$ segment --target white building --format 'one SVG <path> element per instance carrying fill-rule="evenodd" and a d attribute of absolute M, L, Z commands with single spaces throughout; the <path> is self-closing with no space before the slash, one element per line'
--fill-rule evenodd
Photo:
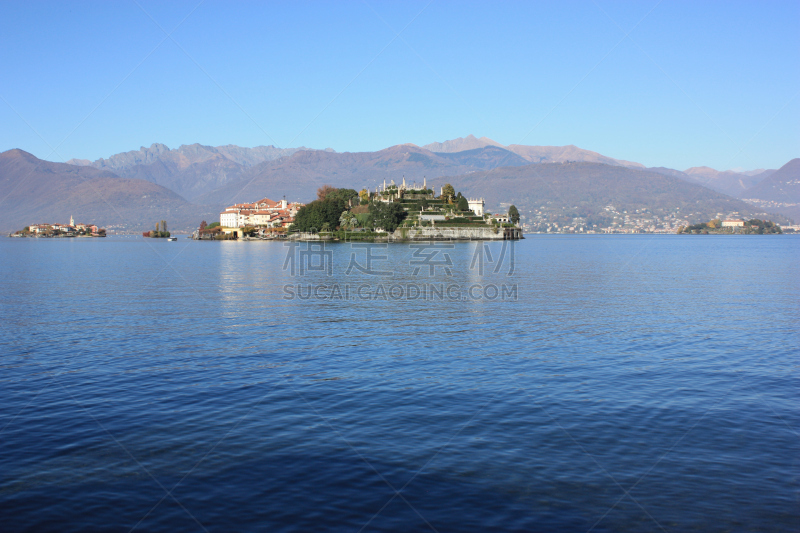
<path fill-rule="evenodd" d="M 733 228 L 742 227 L 744 226 L 744 221 L 740 219 L 734 219 L 730 220 L 726 220 L 722 221 L 722 227 L 729 227 Z"/>
<path fill-rule="evenodd" d="M 473 211 L 477 216 L 483 216 L 485 206 L 485 202 L 483 198 L 478 199 L 468 199 L 469 209 Z"/>
<path fill-rule="evenodd" d="M 238 228 L 247 226 L 254 227 L 285 227 L 291 224 L 296 213 L 305 204 L 297 203 L 289 204 L 285 199 L 277 202 L 271 200 L 266 197 L 256 202 L 235 204 L 226 208 L 220 215 L 220 226 L 227 228 Z"/>
<path fill-rule="evenodd" d="M 220 225 L 224 227 L 232 227 L 236 228 L 240 227 L 239 223 L 240 219 L 240 211 L 230 211 L 226 210 L 220 214 Z"/>
<path fill-rule="evenodd" d="M 267 226 L 273 216 L 273 212 L 262 210 L 253 213 L 251 217 L 253 226 Z"/>

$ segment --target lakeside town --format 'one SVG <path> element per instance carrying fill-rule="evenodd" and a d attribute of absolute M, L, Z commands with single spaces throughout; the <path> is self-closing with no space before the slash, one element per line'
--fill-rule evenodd
<path fill-rule="evenodd" d="M 679 207 L 669 210 L 636 209 L 630 211 L 610 205 L 605 206 L 600 214 L 589 216 L 582 216 L 563 207 L 557 208 L 550 205 L 543 205 L 522 216 L 523 222 L 521 226 L 525 233 L 594 234 L 672 234 L 691 233 L 691 228 L 698 225 L 691 222 L 692 213 L 682 213 Z M 746 233 L 751 222 L 756 225 L 760 222 L 770 222 L 757 219 L 748 220 L 736 211 L 725 213 L 717 213 L 712 222 L 717 221 L 717 226 L 710 228 L 733 234 Z M 788 233 L 800 232 L 800 225 L 788 225 L 780 226 L 773 224 Z"/>

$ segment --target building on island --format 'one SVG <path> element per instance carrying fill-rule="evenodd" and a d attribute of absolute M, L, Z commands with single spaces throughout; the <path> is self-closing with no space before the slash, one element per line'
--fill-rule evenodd
<path fill-rule="evenodd" d="M 469 209 L 473 211 L 476 216 L 484 216 L 485 202 L 483 198 L 478 199 L 468 199 Z"/>
<path fill-rule="evenodd" d="M 227 228 L 257 227 L 268 228 L 288 227 L 292 223 L 297 212 L 304 204 L 298 203 L 288 203 L 285 199 L 275 202 L 266 197 L 256 202 L 236 204 L 226 208 L 220 215 L 220 226 Z"/>
<path fill-rule="evenodd" d="M 408 194 L 414 194 L 416 198 L 424 197 L 433 198 L 433 192 L 429 193 L 425 193 L 428 189 L 426 177 L 423 177 L 423 184 L 418 184 L 415 182 L 408 184 L 404 176 L 403 177 L 401 184 L 397 185 L 394 180 L 390 180 L 388 184 L 384 178 L 383 186 L 378 186 L 375 191 L 375 200 L 383 202 L 392 202 L 398 198 L 409 197 Z M 372 191 L 367 187 L 367 191 L 372 197 Z"/>
<path fill-rule="evenodd" d="M 744 226 L 744 221 L 740 219 L 731 219 L 727 220 L 723 220 L 721 224 L 723 228 L 727 227 L 734 228 L 743 228 Z"/>
<path fill-rule="evenodd" d="M 100 229 L 97 225 L 91 224 L 87 224 L 75 223 L 74 217 L 70 216 L 70 222 L 67 224 L 54 223 L 56 224 L 32 224 L 27 227 L 27 232 L 31 234 L 38 235 L 77 236 L 78 235 L 90 236 L 105 236 L 105 229 Z"/>

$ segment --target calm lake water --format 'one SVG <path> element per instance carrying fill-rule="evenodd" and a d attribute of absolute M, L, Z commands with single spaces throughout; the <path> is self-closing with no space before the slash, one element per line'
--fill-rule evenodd
<path fill-rule="evenodd" d="M 172 242 L 131 238 L 49 240 L 0 239 L 2 321 L 0 327 L 0 522 L 2 530 L 415 531 L 787 531 L 800 529 L 800 373 L 800 238 L 791 236 L 532 236 L 504 250 L 502 243 L 464 243 L 433 249 L 396 245 L 368 250 L 337 243 L 320 250 L 268 242 Z"/>

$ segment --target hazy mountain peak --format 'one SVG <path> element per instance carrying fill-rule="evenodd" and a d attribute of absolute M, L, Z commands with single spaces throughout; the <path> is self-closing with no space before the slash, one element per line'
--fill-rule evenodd
<path fill-rule="evenodd" d="M 748 170 L 750 171 L 744 170 L 740 171 L 732 170 L 738 172 L 747 176 L 756 176 L 765 173 L 771 173 L 778 169 L 770 169 L 758 168 L 760 169 Z"/>
<path fill-rule="evenodd" d="M 505 149 L 515 153 L 527 160 L 534 163 L 577 161 L 599 162 L 606 164 L 635 168 L 645 168 L 639 163 L 616 159 L 572 145 L 560 146 L 544 146 L 510 145 L 506 146 L 486 137 L 477 138 L 471 134 L 465 137 L 447 141 L 428 144 L 422 147 L 433 152 L 446 153 L 452 153 L 493 146 Z"/>
<path fill-rule="evenodd" d="M 436 152 L 452 153 L 481 148 L 488 146 L 493 146 L 504 147 L 499 143 L 486 137 L 477 138 L 471 134 L 468 136 L 442 142 L 436 142 L 421 146 L 429 151 Z"/>
<path fill-rule="evenodd" d="M 527 160 L 534 163 L 549 163 L 558 162 L 560 163 L 569 161 L 578 162 L 591 162 L 623 167 L 644 169 L 644 165 L 639 163 L 616 159 L 588 150 L 583 149 L 574 145 L 558 146 L 539 146 L 517 145 L 513 144 L 506 147 L 509 150 L 521 156 Z"/>
<path fill-rule="evenodd" d="M 5 159 L 21 159 L 29 161 L 33 161 L 38 159 L 34 155 L 30 153 L 18 148 L 14 148 L 1 153 L 0 152 L 0 157 L 3 157 Z"/>
<path fill-rule="evenodd" d="M 149 148 L 141 147 L 139 151 L 146 151 L 160 153 L 165 152 L 170 150 L 168 146 L 164 144 L 160 143 L 153 143 Z"/>
<path fill-rule="evenodd" d="M 706 166 L 700 166 L 698 167 L 692 167 L 685 170 L 684 169 L 684 173 L 691 175 L 699 175 L 703 176 L 708 175 L 715 175 L 719 173 L 719 171 L 710 167 Z"/>

